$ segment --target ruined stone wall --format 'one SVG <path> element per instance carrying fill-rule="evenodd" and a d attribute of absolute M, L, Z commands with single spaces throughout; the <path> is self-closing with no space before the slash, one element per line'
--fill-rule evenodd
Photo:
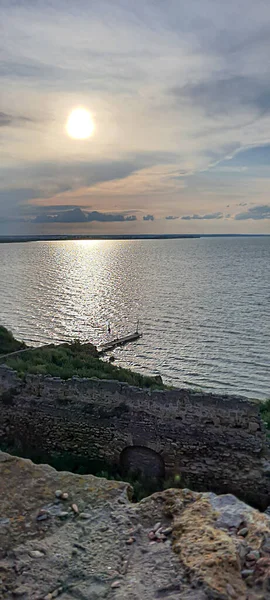
<path fill-rule="evenodd" d="M 151 459 L 154 473 L 161 472 L 164 466 L 166 475 L 181 474 L 184 485 L 199 489 L 223 492 L 229 491 L 248 501 L 264 506 L 269 505 L 270 483 L 269 447 L 257 404 L 237 397 L 191 392 L 186 390 L 150 391 L 132 387 L 119 382 L 72 378 L 66 381 L 60 379 L 38 375 L 26 375 L 24 382 L 18 378 L 15 372 L 0 365 L 0 444 L 9 443 L 26 450 L 39 450 L 47 453 L 64 452 L 117 464 L 122 463 L 127 469 L 129 457 L 131 466 L 136 467 L 136 446 L 138 450 L 138 468 L 145 468 L 146 473 L 151 473 Z M 154 453 L 158 454 L 156 462 Z"/>

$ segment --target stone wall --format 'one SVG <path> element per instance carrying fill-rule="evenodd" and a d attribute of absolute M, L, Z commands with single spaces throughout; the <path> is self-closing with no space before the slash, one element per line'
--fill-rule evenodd
<path fill-rule="evenodd" d="M 229 491 L 250 502 L 265 508 L 270 502 L 270 475 L 269 446 L 257 404 L 238 397 L 191 392 L 183 389 L 168 391 L 150 391 L 132 387 L 116 381 L 73 378 L 64 382 L 60 379 L 38 375 L 27 375 L 23 381 L 12 370 L 0 365 L 0 444 L 13 444 L 24 452 L 38 450 L 49 454 L 63 452 L 116 464 L 141 468 L 146 472 L 161 473 L 164 465 L 166 477 L 179 473 L 185 485 L 198 490 Z"/>

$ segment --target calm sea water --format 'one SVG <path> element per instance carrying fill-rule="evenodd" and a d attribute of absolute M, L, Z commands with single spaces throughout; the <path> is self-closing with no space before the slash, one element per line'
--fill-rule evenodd
<path fill-rule="evenodd" d="M 15 336 L 35 345 L 78 338 L 96 343 L 107 341 L 106 322 L 110 320 L 113 338 L 135 329 L 137 317 L 144 335 L 138 342 L 115 351 L 116 363 L 149 374 L 161 374 L 166 382 L 179 386 L 191 386 L 213 391 L 234 393 L 260 398 L 270 397 L 270 237 L 258 238 L 209 238 L 178 240 L 93 241 L 44 242 L 22 244 L 0 244 L 1 285 L 0 289 L 1 323 L 13 331 Z"/>

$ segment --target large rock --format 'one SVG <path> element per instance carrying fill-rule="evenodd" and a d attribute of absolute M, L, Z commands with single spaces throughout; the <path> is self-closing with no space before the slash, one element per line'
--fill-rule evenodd
<path fill-rule="evenodd" d="M 130 489 L 127 483 L 109 481 L 89 475 L 84 476 L 63 472 L 59 473 L 47 465 L 34 465 L 31 461 L 18 458 L 2 453 L 0 457 L 0 548 L 0 597 L 4 599 L 51 600 L 57 597 L 61 600 L 97 600 L 101 599 L 130 600 L 223 600 L 230 599 L 245 600 L 270 600 L 270 519 L 230 495 L 218 496 L 211 493 L 197 493 L 186 490 L 170 490 L 155 494 L 135 505 L 129 501 Z"/>

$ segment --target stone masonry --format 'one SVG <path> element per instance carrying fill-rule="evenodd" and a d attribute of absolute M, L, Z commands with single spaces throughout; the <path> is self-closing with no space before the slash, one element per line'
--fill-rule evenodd
<path fill-rule="evenodd" d="M 181 475 L 182 484 L 197 490 L 209 490 L 221 493 L 233 493 L 242 499 L 265 509 L 270 503 L 270 458 L 268 437 L 260 417 L 258 405 L 241 397 L 223 396 L 179 389 L 162 391 L 152 391 L 132 387 L 117 381 L 72 378 L 66 381 L 42 375 L 27 375 L 23 380 L 18 377 L 16 372 L 2 365 L 0 369 L 0 446 L 13 445 L 24 453 L 38 451 L 49 454 L 66 453 L 121 466 L 123 470 L 128 468 L 141 469 L 148 475 L 165 476 Z"/>

